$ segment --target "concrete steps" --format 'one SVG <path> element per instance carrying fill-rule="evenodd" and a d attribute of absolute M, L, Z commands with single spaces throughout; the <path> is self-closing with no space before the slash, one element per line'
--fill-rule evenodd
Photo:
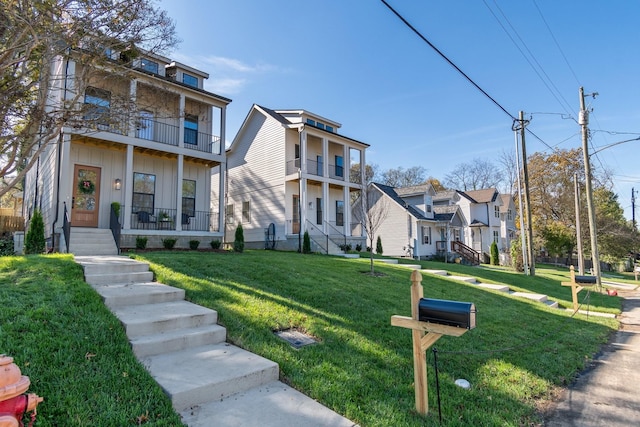
<path fill-rule="evenodd" d="M 284 426 L 353 427 L 352 422 L 278 381 L 279 369 L 276 363 L 225 342 L 227 329 L 217 324 L 217 311 L 184 301 L 184 290 L 153 282 L 145 274 L 151 274 L 148 264 L 117 256 L 79 256 L 75 259 L 84 268 L 86 281 L 101 295 L 105 303 L 121 321 L 129 339 L 134 353 L 170 398 L 173 406 L 188 426 Z"/>
<path fill-rule="evenodd" d="M 69 240 L 69 252 L 75 255 L 117 255 L 118 251 L 112 233 L 110 229 L 72 227 Z"/>

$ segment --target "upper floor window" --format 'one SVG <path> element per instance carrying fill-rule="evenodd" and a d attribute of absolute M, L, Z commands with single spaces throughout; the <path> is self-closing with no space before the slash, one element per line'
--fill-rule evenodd
<path fill-rule="evenodd" d="M 344 161 L 343 156 L 336 155 L 335 158 L 335 175 L 338 177 L 344 177 Z"/>
<path fill-rule="evenodd" d="M 193 115 L 186 115 L 184 122 L 184 144 L 191 144 L 198 145 L 198 117 Z"/>
<path fill-rule="evenodd" d="M 146 58 L 142 58 L 141 61 L 141 68 L 146 71 L 158 74 L 159 70 L 159 64 Z"/>
<path fill-rule="evenodd" d="M 326 125 L 325 128 L 327 131 L 332 132 L 334 131 L 334 128 L 332 126 Z"/>
<path fill-rule="evenodd" d="M 195 217 L 195 210 L 196 188 L 196 181 L 184 179 L 182 185 L 182 214 L 191 217 Z"/>
<path fill-rule="evenodd" d="M 99 124 L 104 125 L 109 125 L 109 118 L 111 95 L 109 91 L 90 86 L 86 88 L 84 102 L 87 111 L 84 117 L 87 120 L 95 121 Z"/>
<path fill-rule="evenodd" d="M 500 207 L 498 206 L 494 206 L 494 216 L 497 218 L 501 217 L 500 216 Z"/>
<path fill-rule="evenodd" d="M 249 223 L 251 222 L 250 201 L 243 201 L 242 206 L 242 222 L 245 223 Z"/>
<path fill-rule="evenodd" d="M 314 120 L 310 119 L 307 118 L 306 121 L 307 124 L 314 126 L 316 125 L 316 122 Z"/>
<path fill-rule="evenodd" d="M 189 85 L 189 86 L 198 87 L 198 78 L 189 74 L 185 73 L 183 73 L 183 83 Z"/>
<path fill-rule="evenodd" d="M 431 242 L 432 235 L 431 234 L 431 227 L 427 226 L 423 226 L 422 228 L 422 232 L 423 244 L 430 244 Z"/>
<path fill-rule="evenodd" d="M 513 214 L 511 209 L 508 209 L 507 214 L 507 218 L 509 221 L 513 220 Z"/>
<path fill-rule="evenodd" d="M 494 230 L 493 233 L 493 241 L 497 244 L 499 241 L 499 232 Z"/>
<path fill-rule="evenodd" d="M 227 224 L 233 224 L 234 222 L 234 205 L 232 204 L 228 204 L 225 209 L 225 213 L 226 221 Z"/>

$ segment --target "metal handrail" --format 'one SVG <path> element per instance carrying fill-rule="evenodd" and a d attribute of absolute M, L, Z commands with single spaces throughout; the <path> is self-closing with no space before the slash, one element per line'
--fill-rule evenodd
<path fill-rule="evenodd" d="M 111 205 L 110 212 L 110 227 L 117 249 L 117 254 L 120 254 L 120 247 L 121 225 L 117 216 L 113 205 Z"/>
<path fill-rule="evenodd" d="M 70 241 L 70 231 L 71 223 L 69 218 L 69 214 L 67 209 L 66 202 L 63 202 L 64 211 L 63 214 L 63 234 L 65 238 L 66 251 L 69 253 Z"/>

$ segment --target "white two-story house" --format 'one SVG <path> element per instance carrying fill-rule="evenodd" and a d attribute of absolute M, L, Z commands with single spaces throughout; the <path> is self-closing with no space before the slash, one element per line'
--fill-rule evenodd
<path fill-rule="evenodd" d="M 503 205 L 503 200 L 496 188 L 488 188 L 490 189 L 473 190 L 464 192 L 459 190 L 459 199 L 457 203 L 460 207 L 463 214 L 467 220 L 468 224 L 465 230 L 465 242 L 477 252 L 489 254 L 491 244 L 494 240 L 498 245 L 498 249 L 502 250 L 505 243 L 501 237 L 502 224 L 501 217 L 501 209 Z"/>
<path fill-rule="evenodd" d="M 172 237 L 178 240 L 177 247 L 188 247 L 189 240 L 199 240 L 205 247 L 211 240 L 222 239 L 223 222 L 219 210 L 223 203 L 223 188 L 215 189 L 219 199 L 212 199 L 211 176 L 213 168 L 225 163 L 225 152 L 221 143 L 225 138 L 225 111 L 231 100 L 203 89 L 207 73 L 159 55 L 105 50 L 106 60 L 99 68 L 91 69 L 83 63 L 82 47 L 59 56 L 50 64 L 51 84 L 49 107 L 64 114 L 66 122 L 54 144 L 49 144 L 25 178 L 24 201 L 27 221 L 36 208 L 42 212 L 49 246 L 64 252 L 113 253 L 119 247 L 135 247 L 137 237 L 147 237 L 147 247 L 161 247 L 161 240 Z M 85 246 L 86 241 L 102 242 L 103 248 Z"/>
<path fill-rule="evenodd" d="M 364 236 L 351 220 L 350 203 L 362 190 L 363 177 L 359 171 L 364 171 L 366 144 L 338 133 L 342 124 L 305 110 L 274 110 L 258 105 L 253 105 L 227 152 L 226 173 L 213 177 L 212 189 L 223 188 L 216 181 L 226 174 L 227 192 L 225 204 L 226 242 L 234 242 L 234 230 L 241 224 L 244 231 L 245 244 L 249 247 L 300 250 L 304 232 L 308 232 L 312 241 L 312 250 L 325 253 L 339 253 L 342 245 L 349 244 L 353 249 L 358 244 L 364 246 Z"/>

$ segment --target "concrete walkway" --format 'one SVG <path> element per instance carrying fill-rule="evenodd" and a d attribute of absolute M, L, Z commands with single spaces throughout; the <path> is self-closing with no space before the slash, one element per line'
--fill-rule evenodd
<path fill-rule="evenodd" d="M 623 298 L 623 312 L 619 318 L 621 326 L 587 371 L 582 374 L 564 393 L 560 401 L 547 418 L 545 425 L 549 427 L 606 427 L 621 427 L 640 426 L 640 292 L 637 288 L 631 290 L 627 284 L 626 289 L 619 289 L 617 294 Z"/>
<path fill-rule="evenodd" d="M 217 311 L 184 301 L 184 290 L 155 282 L 147 264 L 121 256 L 77 256 L 76 260 L 83 268 L 86 281 L 102 296 L 105 303 L 123 324 L 134 353 L 171 400 L 174 408 L 182 417 L 183 422 L 190 427 L 258 427 L 267 426 L 290 427 L 355 427 L 354 423 L 279 381 L 279 368 L 276 363 L 232 345 L 226 342 L 226 329 L 217 324 Z"/>

